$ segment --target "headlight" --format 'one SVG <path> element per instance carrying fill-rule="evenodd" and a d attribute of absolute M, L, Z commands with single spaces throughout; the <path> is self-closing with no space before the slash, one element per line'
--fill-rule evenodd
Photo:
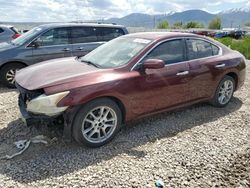
<path fill-rule="evenodd" d="M 59 114 L 67 109 L 69 107 L 57 107 L 57 103 L 66 96 L 69 92 L 70 91 L 67 91 L 63 92 L 47 96 L 48 95 L 43 94 L 32 100 L 28 102 L 27 103 L 27 111 L 31 112 L 35 114 L 44 114 L 49 116 L 53 116 Z"/>

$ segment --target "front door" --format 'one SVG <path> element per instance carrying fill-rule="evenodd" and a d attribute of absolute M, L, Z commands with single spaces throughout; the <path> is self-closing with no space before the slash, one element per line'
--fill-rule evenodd
<path fill-rule="evenodd" d="M 178 39 L 165 42 L 156 47 L 152 52 L 148 54 L 142 62 L 148 59 L 162 59 L 165 63 L 165 67 L 160 69 L 146 69 L 144 73 L 140 73 L 139 77 L 133 78 L 133 81 L 136 86 L 136 92 L 133 91 L 131 101 L 133 108 L 133 112 L 139 115 L 152 112 L 174 106 L 183 104 L 189 100 L 189 88 L 188 88 L 190 79 L 189 74 L 189 65 L 185 61 L 185 53 L 184 42 L 182 39 Z"/>
<path fill-rule="evenodd" d="M 38 47 L 33 47 L 33 54 L 32 52 L 33 58 L 33 62 L 35 63 L 52 59 L 59 58 L 68 57 L 72 56 L 72 49 L 70 44 L 69 35 L 69 29 L 67 28 L 56 28 L 48 31 L 43 34 L 38 38 L 36 40 L 39 45 Z"/>

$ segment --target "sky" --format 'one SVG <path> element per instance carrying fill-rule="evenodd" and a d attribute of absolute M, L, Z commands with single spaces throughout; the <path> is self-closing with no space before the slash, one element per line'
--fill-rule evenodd
<path fill-rule="evenodd" d="M 168 0 L 8 0 L 0 0 L 0 21 L 17 22 L 57 22 L 78 20 L 82 20 L 86 21 L 104 19 L 115 17 L 122 17 L 132 13 L 161 14 L 172 12 L 178 12 L 193 9 L 199 9 L 207 11 L 211 13 L 217 13 L 221 11 L 224 11 L 235 8 L 250 7 L 250 0 L 176 0 L 166 1 Z"/>

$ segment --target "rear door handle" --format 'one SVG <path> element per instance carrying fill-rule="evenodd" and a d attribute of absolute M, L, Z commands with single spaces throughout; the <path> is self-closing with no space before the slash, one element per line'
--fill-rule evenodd
<path fill-rule="evenodd" d="M 179 76 L 188 75 L 189 73 L 189 71 L 182 71 L 180 72 L 179 72 L 175 75 Z"/>
<path fill-rule="evenodd" d="M 70 51 L 70 48 L 65 48 L 61 51 L 67 52 Z"/>
<path fill-rule="evenodd" d="M 220 68 L 225 67 L 225 64 L 219 64 L 214 67 L 216 68 Z"/>

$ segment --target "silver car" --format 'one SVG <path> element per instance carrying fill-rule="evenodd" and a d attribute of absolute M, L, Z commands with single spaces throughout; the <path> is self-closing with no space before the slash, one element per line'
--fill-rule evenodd
<path fill-rule="evenodd" d="M 0 25 L 0 42 L 7 42 L 12 40 L 15 39 L 20 36 L 20 34 L 16 28 L 10 25 Z"/>

